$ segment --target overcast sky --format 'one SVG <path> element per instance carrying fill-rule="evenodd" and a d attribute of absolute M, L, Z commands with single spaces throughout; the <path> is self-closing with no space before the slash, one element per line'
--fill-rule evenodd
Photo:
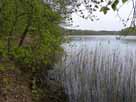
<path fill-rule="evenodd" d="M 93 21 L 93 23 L 90 19 L 86 20 L 80 17 L 76 14 L 74 14 L 72 15 L 73 21 L 74 22 L 72 27 L 67 27 L 70 28 L 75 29 L 90 30 L 113 30 L 117 31 L 123 29 L 121 28 L 125 28 L 124 27 L 122 23 L 117 15 L 117 13 L 111 10 L 112 11 L 109 11 L 105 16 L 104 14 L 100 12 L 96 13 L 96 15 L 101 19 L 98 21 Z M 133 3 L 129 2 L 127 3 L 121 7 L 120 12 L 119 10 L 119 15 L 123 18 L 127 18 L 130 13 L 130 12 L 132 8 L 132 4 Z M 129 25 L 129 24 L 130 23 L 126 24 Z"/>

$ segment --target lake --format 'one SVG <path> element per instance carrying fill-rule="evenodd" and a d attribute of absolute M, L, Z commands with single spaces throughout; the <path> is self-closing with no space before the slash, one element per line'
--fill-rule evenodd
<path fill-rule="evenodd" d="M 134 36 L 121 37 L 119 36 L 69 36 L 67 37 L 71 39 L 69 43 L 65 43 L 61 46 L 64 48 L 65 54 L 60 62 L 56 64 L 55 69 L 55 70 L 51 72 L 57 80 L 61 80 L 61 81 L 64 86 L 66 94 L 69 96 L 69 102 L 136 102 L 136 37 Z"/>

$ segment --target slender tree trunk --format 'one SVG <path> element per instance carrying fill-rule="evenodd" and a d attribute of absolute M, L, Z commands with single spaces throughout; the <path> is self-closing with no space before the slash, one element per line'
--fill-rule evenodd
<path fill-rule="evenodd" d="M 7 49 L 8 57 L 10 52 L 10 46 L 11 48 L 10 43 L 10 37 L 8 35 L 7 42 Z"/>
<path fill-rule="evenodd" d="M 31 14 L 29 15 L 28 16 L 27 26 L 26 26 L 24 31 L 21 36 L 18 46 L 19 47 L 21 47 L 23 44 L 28 32 L 32 22 L 33 14 L 33 6 L 34 5 L 30 4 L 31 10 Z"/>
<path fill-rule="evenodd" d="M 21 39 L 20 39 L 18 47 L 21 47 L 23 44 L 26 37 L 27 33 L 29 29 L 29 26 L 31 25 L 28 24 L 25 29 L 23 33 L 22 34 Z"/>

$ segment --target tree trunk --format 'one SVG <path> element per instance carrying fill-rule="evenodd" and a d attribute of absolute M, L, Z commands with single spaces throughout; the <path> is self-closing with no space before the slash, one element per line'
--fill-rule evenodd
<path fill-rule="evenodd" d="M 21 39 L 20 39 L 18 47 L 21 47 L 23 44 L 26 37 L 27 33 L 29 29 L 30 24 L 28 24 L 25 29 L 23 33 L 22 34 Z"/>

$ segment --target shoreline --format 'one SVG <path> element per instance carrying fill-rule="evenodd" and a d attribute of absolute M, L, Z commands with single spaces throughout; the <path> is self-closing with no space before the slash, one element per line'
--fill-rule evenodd
<path fill-rule="evenodd" d="M 79 38 L 83 39 L 87 39 L 89 38 L 92 39 L 109 39 L 122 40 L 136 40 L 136 36 L 132 35 L 124 36 L 125 35 L 120 36 L 122 35 L 66 35 L 63 37 L 68 38 L 72 38 L 79 39 L 77 38 L 81 39 Z"/>

